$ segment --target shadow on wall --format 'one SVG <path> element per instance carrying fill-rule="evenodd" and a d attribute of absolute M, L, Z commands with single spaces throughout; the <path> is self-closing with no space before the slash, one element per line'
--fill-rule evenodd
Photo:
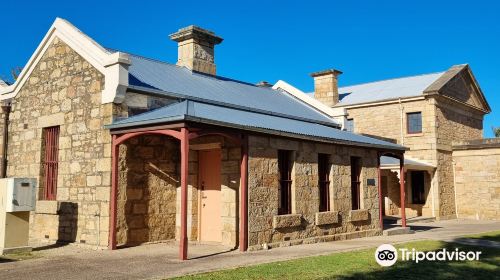
<path fill-rule="evenodd" d="M 58 234 L 58 239 L 57 243 L 70 243 L 76 241 L 77 230 L 78 218 L 78 204 L 73 202 L 61 202 L 59 208 L 58 216 L 59 221 Z"/>

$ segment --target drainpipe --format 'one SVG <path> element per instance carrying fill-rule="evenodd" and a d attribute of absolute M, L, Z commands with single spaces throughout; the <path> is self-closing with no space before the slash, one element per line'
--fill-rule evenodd
<path fill-rule="evenodd" d="M 403 112 L 404 108 L 403 109 L 401 98 L 399 98 L 400 116 L 400 129 L 401 145 L 404 145 L 404 134 L 403 129 L 404 125 L 403 120 L 404 122 L 404 116 Z"/>
<path fill-rule="evenodd" d="M 11 101 L 5 100 L 1 106 L 4 118 L 3 119 L 4 124 L 3 131 L 3 141 L 1 149 L 2 149 L 2 159 L 0 173 L 0 178 L 4 178 L 6 177 L 7 165 L 7 155 L 8 137 L 8 133 L 9 117 L 11 110 L 11 106 L 10 102 Z"/>
<path fill-rule="evenodd" d="M 459 219 L 458 210 L 457 196 L 456 183 L 456 164 L 455 160 L 452 160 L 453 179 L 454 187 L 454 197 L 455 207 L 456 215 L 456 219 Z"/>

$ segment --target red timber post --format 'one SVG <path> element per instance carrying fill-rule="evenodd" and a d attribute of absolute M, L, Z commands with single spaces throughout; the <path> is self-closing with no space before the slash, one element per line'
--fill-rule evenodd
<path fill-rule="evenodd" d="M 377 160 L 377 164 L 378 180 L 377 178 L 378 184 L 379 204 L 379 221 L 381 230 L 383 230 L 383 208 L 382 206 L 383 202 L 382 189 L 381 170 L 381 153 L 378 153 Z"/>
<path fill-rule="evenodd" d="M 181 226 L 180 231 L 179 254 L 179 258 L 182 260 L 187 260 L 188 245 L 187 232 L 187 205 L 188 171 L 189 149 L 189 130 L 186 128 L 181 128 L 180 140 L 181 152 Z"/>
<path fill-rule="evenodd" d="M 116 238 L 117 202 L 118 177 L 118 162 L 119 152 L 118 154 L 119 145 L 117 142 L 117 136 L 113 134 L 112 139 L 112 179 L 111 184 L 110 207 L 110 227 L 109 225 L 110 230 L 109 237 L 108 248 L 112 250 L 116 249 Z"/>
<path fill-rule="evenodd" d="M 401 203 L 400 201 L 401 207 L 401 211 L 402 227 L 405 228 L 406 226 L 406 219 L 405 208 L 406 210 L 405 201 L 406 201 L 405 196 L 405 178 L 404 159 L 404 154 L 402 154 L 400 158 L 400 193 Z"/>
<path fill-rule="evenodd" d="M 241 138 L 241 154 L 240 177 L 240 211 L 239 244 L 239 248 L 242 252 L 247 250 L 248 246 L 248 136 L 242 133 Z"/>

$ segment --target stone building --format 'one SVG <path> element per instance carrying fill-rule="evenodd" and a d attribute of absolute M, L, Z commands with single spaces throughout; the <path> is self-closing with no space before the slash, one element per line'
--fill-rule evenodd
<path fill-rule="evenodd" d="M 33 242 L 72 242 L 110 248 L 179 239 L 181 259 L 186 259 L 188 241 L 215 242 L 245 250 L 375 235 L 381 232 L 379 165 L 379 155 L 384 154 L 401 157 L 406 149 L 402 145 L 343 131 L 339 123 L 323 113 L 263 83 L 258 86 L 216 75 L 215 46 L 223 40 L 210 31 L 189 25 L 170 36 L 177 42 L 179 57 L 175 65 L 103 47 L 64 20 L 57 18 L 15 83 L 0 89 L 0 97 L 3 101 L 2 124 L 3 129 L 2 156 L 7 177 L 33 177 L 38 179 L 37 206 L 31 217 L 30 235 Z"/>
<path fill-rule="evenodd" d="M 281 88 L 298 98 L 343 123 L 343 129 L 402 145 L 409 148 L 405 155 L 406 216 L 411 217 L 427 217 L 441 219 L 457 218 L 457 209 L 464 209 L 464 217 L 476 217 L 500 219 L 499 211 L 500 207 L 496 195 L 500 190 L 500 177 L 489 177 L 486 171 L 474 173 L 490 183 L 484 191 L 487 195 L 481 197 L 480 202 L 490 204 L 489 216 L 479 209 L 472 211 L 471 206 L 481 208 L 480 204 L 469 204 L 471 197 L 464 199 L 476 186 L 470 181 L 465 185 L 461 178 L 467 178 L 466 174 L 477 169 L 471 168 L 465 174 L 455 175 L 455 164 L 459 164 L 458 168 L 460 172 L 466 172 L 464 162 L 476 162 L 478 158 L 467 157 L 466 153 L 478 154 L 477 148 L 467 152 L 461 147 L 459 152 L 454 150 L 454 142 L 469 141 L 483 138 L 483 116 L 492 111 L 468 65 L 456 65 L 443 72 L 386 80 L 338 88 L 338 78 L 342 72 L 335 70 L 313 73 L 315 92 L 307 94 L 282 81 L 276 83 L 275 88 Z M 401 216 L 400 172 L 400 163 L 388 157 L 381 157 L 382 179 L 383 212 L 385 216 Z M 493 174 L 494 167 L 488 165 Z M 489 164 L 494 162 L 493 155 Z M 489 154 L 483 148 L 482 153 Z M 477 162 L 476 167 L 483 166 Z"/>

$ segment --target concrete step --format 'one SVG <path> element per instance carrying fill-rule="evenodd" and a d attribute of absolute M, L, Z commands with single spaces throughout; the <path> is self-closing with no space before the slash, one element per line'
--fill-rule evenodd
<path fill-rule="evenodd" d="M 408 218 L 406 222 L 407 224 L 416 223 L 426 223 L 435 222 L 436 220 L 436 218 L 434 217 L 415 217 L 411 218 Z M 398 225 L 401 225 L 401 219 L 398 219 L 397 222 Z"/>
<path fill-rule="evenodd" d="M 397 228 L 386 229 L 388 230 L 383 230 L 383 235 L 386 236 L 398 235 L 407 234 L 412 234 L 415 232 L 409 228 L 411 227 L 404 227 L 406 228 L 399 227 L 395 227 Z"/>

